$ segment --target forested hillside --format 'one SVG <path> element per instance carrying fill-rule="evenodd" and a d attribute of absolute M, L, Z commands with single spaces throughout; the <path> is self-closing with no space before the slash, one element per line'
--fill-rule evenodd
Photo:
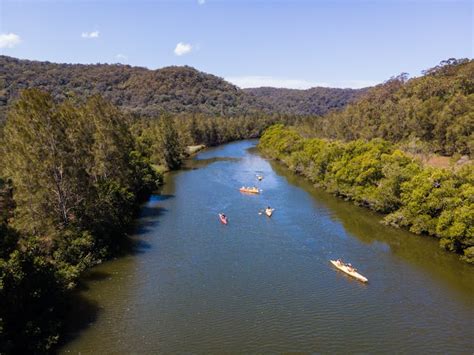
<path fill-rule="evenodd" d="M 263 103 L 277 112 L 298 115 L 323 115 L 334 109 L 341 109 L 349 103 L 354 101 L 367 91 L 364 89 L 343 89 L 335 88 L 317 87 L 305 90 L 265 87 L 255 88 L 244 89 L 245 92 L 259 99 L 257 100 Z"/>
<path fill-rule="evenodd" d="M 394 142 L 404 142 L 444 155 L 462 154 L 471 155 L 474 150 L 474 60 L 462 59 L 450 59 L 431 69 L 425 71 L 423 76 L 407 80 L 407 75 L 401 75 L 371 89 L 357 101 L 338 112 L 332 112 L 321 119 L 306 119 L 306 133 L 321 137 L 346 140 L 381 138 Z"/>
<path fill-rule="evenodd" d="M 215 76 L 200 72 L 190 67 L 171 67 L 155 70 L 118 64 L 98 64 L 92 65 L 70 64 L 57 64 L 53 63 L 23 60 L 2 56 L 0 60 L 0 80 L 2 88 L 0 95 L 0 104 L 4 106 L 17 97 L 21 89 L 35 87 L 51 93 L 55 99 L 62 99 L 73 94 L 83 97 L 87 97 L 94 94 L 100 94 L 114 104 L 132 112 L 147 116 L 157 115 L 162 111 L 176 113 L 185 111 L 192 112 L 198 112 L 215 115 L 230 115 L 247 113 L 259 107 L 251 98 L 236 87 Z"/>
<path fill-rule="evenodd" d="M 218 77 L 204 73 L 190 67 L 168 67 L 156 70 L 119 64 L 96 64 L 92 65 L 72 64 L 58 64 L 46 62 L 23 60 L 0 55 L 0 122 L 5 119 L 7 108 L 18 97 L 21 90 L 28 88 L 37 88 L 50 93 L 56 101 L 73 95 L 85 98 L 98 93 L 112 103 L 126 111 L 142 116 L 157 116 L 163 111 L 169 113 L 199 113 L 211 116 L 235 116 L 250 115 L 256 112 L 298 114 L 323 113 L 332 108 L 340 108 L 353 98 L 357 91 L 349 90 L 317 88 L 309 91 L 295 91 L 285 99 L 289 104 L 284 104 L 279 97 L 265 97 L 266 89 L 257 94 L 258 90 L 248 93 Z M 304 106 L 298 103 L 298 96 L 304 98 Z"/>

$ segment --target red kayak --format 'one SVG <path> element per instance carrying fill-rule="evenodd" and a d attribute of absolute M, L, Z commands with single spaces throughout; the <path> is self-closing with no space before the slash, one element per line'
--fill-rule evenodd
<path fill-rule="evenodd" d="M 227 217 L 223 214 L 219 213 L 219 218 L 221 222 L 222 223 L 226 225 L 227 225 L 228 221 Z"/>

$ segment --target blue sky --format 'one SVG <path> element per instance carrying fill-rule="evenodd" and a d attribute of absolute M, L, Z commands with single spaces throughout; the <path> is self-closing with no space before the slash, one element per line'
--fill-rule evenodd
<path fill-rule="evenodd" d="M 374 0 L 368 1 L 346 0 L 271 0 L 267 1 L 233 0 L 128 0 L 0 0 L 0 53 L 18 58 L 71 63 L 122 63 L 154 69 L 171 65 L 188 65 L 225 78 L 242 87 L 269 85 L 282 87 L 305 88 L 313 86 L 360 87 L 378 83 L 402 72 L 415 75 L 447 58 L 473 57 L 473 2 L 461 0 Z"/>

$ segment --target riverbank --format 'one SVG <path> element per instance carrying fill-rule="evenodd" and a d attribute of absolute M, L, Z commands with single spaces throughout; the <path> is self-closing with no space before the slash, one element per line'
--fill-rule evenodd
<path fill-rule="evenodd" d="M 378 139 L 367 142 L 355 141 L 347 143 L 317 139 L 302 138 L 296 131 L 278 124 L 266 130 L 260 141 L 259 148 L 267 156 L 281 161 L 293 171 L 304 176 L 313 183 L 338 196 L 386 215 L 384 219 L 385 223 L 393 226 L 406 228 L 416 234 L 426 234 L 439 238 L 441 248 L 460 254 L 462 260 L 474 264 L 474 245 L 472 245 L 472 226 L 474 222 L 474 203 L 472 199 L 474 192 L 474 168 L 470 165 L 466 165 L 455 172 L 442 169 L 424 167 L 415 160 L 395 148 L 391 143 Z"/>
<path fill-rule="evenodd" d="M 189 155 L 187 156 L 191 156 L 206 148 L 206 146 L 202 144 L 201 145 L 197 145 L 187 146 L 186 149 L 186 153 Z"/>

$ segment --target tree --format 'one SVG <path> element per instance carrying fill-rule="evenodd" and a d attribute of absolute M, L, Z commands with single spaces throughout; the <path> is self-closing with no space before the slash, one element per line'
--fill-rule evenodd
<path fill-rule="evenodd" d="M 184 148 L 180 139 L 173 120 L 170 116 L 165 115 L 159 119 L 159 138 L 160 146 L 163 158 L 163 162 L 167 168 L 172 170 L 177 168 L 181 165 L 184 155 Z"/>

